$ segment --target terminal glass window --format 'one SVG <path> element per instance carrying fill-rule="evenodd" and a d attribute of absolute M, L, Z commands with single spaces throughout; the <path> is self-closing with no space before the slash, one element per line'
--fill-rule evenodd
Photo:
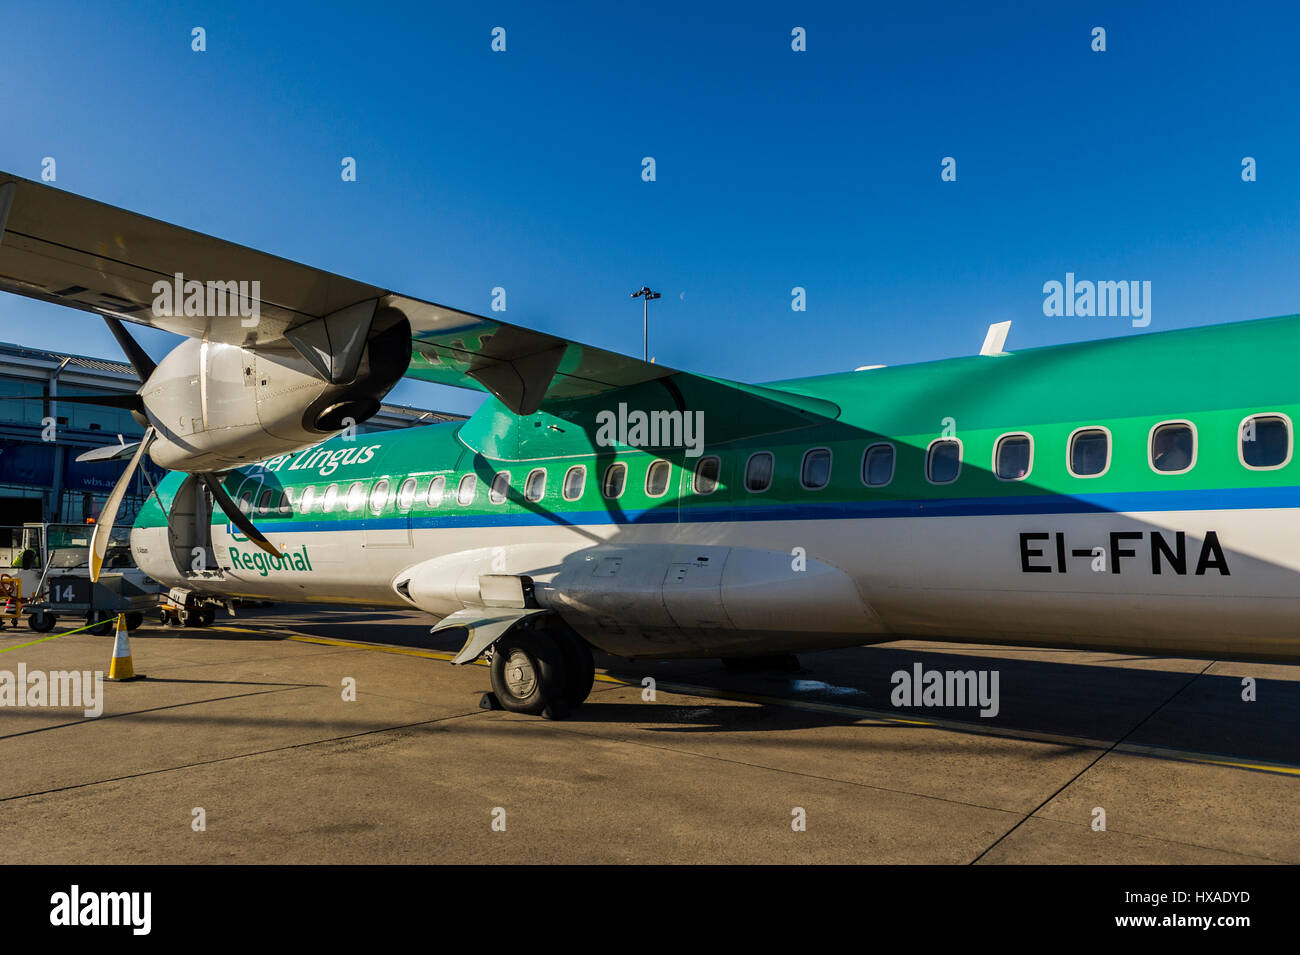
<path fill-rule="evenodd" d="M 41 425 L 45 412 L 45 405 L 41 400 L 23 400 L 17 396 L 28 396 L 39 397 L 45 394 L 43 382 L 3 377 L 0 381 L 0 392 L 6 397 L 0 398 L 0 422 L 16 424 Z"/>

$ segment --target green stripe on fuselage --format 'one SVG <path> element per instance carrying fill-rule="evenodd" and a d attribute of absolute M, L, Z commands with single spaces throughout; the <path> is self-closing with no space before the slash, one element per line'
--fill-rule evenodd
<path fill-rule="evenodd" d="M 765 405 L 749 392 L 700 380 L 680 391 L 686 412 L 703 412 L 704 451 L 722 460 L 722 485 L 710 496 L 691 492 L 690 471 L 699 461 L 679 449 L 597 448 L 597 415 L 618 409 L 679 410 L 671 389 L 659 382 L 555 404 L 531 416 L 517 418 L 491 397 L 470 420 L 328 441 L 318 447 L 229 473 L 225 484 L 233 496 L 254 487 L 287 490 L 295 505 L 309 486 L 318 492 L 311 514 L 253 514 L 289 532 L 295 522 L 350 521 L 362 516 L 402 517 L 396 493 L 405 479 L 416 478 L 413 516 L 449 510 L 464 518 L 531 511 L 554 514 L 729 507 L 757 508 L 812 503 L 931 500 L 1289 487 L 1297 483 L 1294 462 L 1276 470 L 1247 470 L 1238 457 L 1238 429 L 1243 417 L 1270 412 L 1297 416 L 1293 360 L 1300 351 L 1300 316 L 1287 317 L 1071 344 L 994 357 L 977 356 L 772 383 L 767 387 L 820 399 L 842 409 L 838 420 L 827 420 L 804 408 L 788 409 Z M 1148 463 L 1147 443 L 1153 425 L 1173 419 L 1193 421 L 1199 437 L 1195 467 L 1183 474 L 1156 473 Z M 1077 428 L 1096 425 L 1111 430 L 1111 468 L 1099 478 L 1073 478 L 1066 469 L 1067 438 Z M 1000 435 L 1021 430 L 1034 438 L 1034 464 L 1027 481 L 1001 481 L 991 473 L 993 449 Z M 948 428 L 963 444 L 963 465 L 958 481 L 938 486 L 925 481 L 925 448 Z M 886 487 L 864 487 L 860 473 L 863 449 L 882 440 L 896 447 L 894 480 Z M 833 455 L 831 483 L 822 490 L 806 490 L 799 483 L 802 455 L 812 447 L 828 447 Z M 746 492 L 741 475 L 750 454 L 773 451 L 776 465 L 772 486 L 763 493 Z M 604 501 L 599 490 L 604 469 L 615 460 L 628 464 L 627 487 L 617 502 Z M 672 461 L 672 478 L 663 498 L 645 494 L 645 469 L 659 456 Z M 522 500 L 526 475 L 538 466 L 547 469 L 545 496 L 537 503 Z M 561 495 L 564 474 L 574 464 L 587 466 L 582 494 L 571 502 Z M 505 503 L 490 504 L 487 485 L 503 469 L 512 480 Z M 479 478 L 472 503 L 464 507 L 454 500 L 460 477 L 472 471 Z M 439 508 L 429 508 L 424 496 L 435 474 L 445 474 L 446 488 Z M 152 497 L 137 519 L 137 526 L 162 526 L 165 517 Z M 359 481 L 367 496 L 361 512 L 348 512 L 344 505 L 349 488 Z M 371 489 L 386 478 L 390 486 L 379 513 L 370 510 Z M 319 504 L 330 485 L 338 485 L 339 502 L 329 514 Z M 171 474 L 159 489 L 168 503 L 184 475 Z"/>

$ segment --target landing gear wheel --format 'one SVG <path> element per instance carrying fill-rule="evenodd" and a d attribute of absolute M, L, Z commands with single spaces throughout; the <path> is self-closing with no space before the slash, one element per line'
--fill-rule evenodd
<path fill-rule="evenodd" d="M 126 614 L 126 626 L 129 631 L 133 631 L 138 629 L 142 626 L 144 618 L 143 613 L 137 612 L 131 612 Z"/>
<path fill-rule="evenodd" d="M 116 615 L 106 611 L 93 611 L 87 614 L 87 622 L 90 634 L 98 636 L 106 636 L 112 633 L 114 629 L 114 623 Z"/>
<path fill-rule="evenodd" d="M 560 719 L 568 714 L 569 706 L 567 701 L 564 656 L 552 638 L 543 631 L 522 631 L 505 635 L 495 644 L 490 671 L 492 688 L 502 707 L 508 711 L 543 716 L 549 719 Z"/>
<path fill-rule="evenodd" d="M 579 635 L 563 624 L 547 631 L 560 649 L 564 667 L 565 683 L 564 698 L 570 709 L 575 709 L 583 703 L 590 694 L 594 683 L 595 667 L 590 647 Z"/>
<path fill-rule="evenodd" d="M 44 610 L 37 610 L 28 615 L 28 626 L 34 631 L 40 633 L 45 633 L 50 631 L 57 625 L 57 619 L 56 615 Z"/>

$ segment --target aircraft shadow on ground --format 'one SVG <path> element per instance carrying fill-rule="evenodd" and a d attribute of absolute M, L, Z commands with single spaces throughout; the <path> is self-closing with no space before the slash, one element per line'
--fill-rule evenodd
<path fill-rule="evenodd" d="M 622 717 L 659 725 L 667 731 L 784 731 L 807 727 L 880 723 L 871 713 L 919 723 L 895 722 L 899 728 L 924 729 L 926 720 L 940 720 L 963 724 L 969 731 L 995 734 L 1041 734 L 1109 744 L 1119 742 L 1194 751 L 1269 762 L 1300 763 L 1300 681 L 1258 679 L 1255 702 L 1244 701 L 1241 677 L 1204 674 L 1199 660 L 1192 669 L 1156 669 L 1111 665 L 1017 659 L 973 653 L 875 646 L 800 655 L 803 668 L 799 673 L 733 673 L 716 664 L 686 661 L 639 664 L 601 656 L 598 664 L 640 694 L 644 677 L 651 675 L 671 703 L 603 703 L 599 691 L 575 718 L 613 723 Z M 916 663 L 925 671 L 984 671 L 998 674 L 998 713 L 980 717 L 980 707 L 894 706 L 892 697 L 898 685 L 891 676 L 899 671 L 914 677 Z M 726 698 L 682 705 L 676 698 L 691 695 L 690 687 L 782 702 L 743 707 L 750 713 L 764 713 L 763 718 L 717 720 L 683 719 L 679 711 L 730 707 Z M 841 712 L 799 712 L 800 704 L 830 704 Z"/>

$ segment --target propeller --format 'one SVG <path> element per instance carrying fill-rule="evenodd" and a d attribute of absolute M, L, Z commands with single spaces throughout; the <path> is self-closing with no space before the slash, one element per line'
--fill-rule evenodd
<path fill-rule="evenodd" d="M 199 478 L 212 495 L 215 502 L 232 522 L 246 537 L 271 556 L 278 557 L 282 556 L 282 552 L 269 542 L 265 537 L 252 523 L 246 515 L 230 497 L 226 491 L 219 476 L 211 473 L 199 473 Z"/>
<path fill-rule="evenodd" d="M 141 459 L 156 432 L 151 425 L 137 447 L 128 465 L 107 499 L 92 533 L 90 544 L 90 577 L 93 582 L 98 580 L 118 511 Z"/>
<path fill-rule="evenodd" d="M 87 461 L 121 459 L 133 448 L 134 452 L 105 503 L 92 534 L 90 552 L 90 576 L 92 581 L 98 580 L 120 506 L 127 493 L 142 458 L 157 435 L 156 429 L 149 424 L 140 443 L 129 445 L 124 442 L 118 446 L 95 449 L 79 456 L 78 460 Z M 227 518 L 251 541 L 268 554 L 278 557 L 282 554 L 254 525 L 227 493 L 218 474 L 204 472 L 196 474 Z M 143 385 L 158 367 L 116 317 L 104 315 L 105 321 Z M 86 404 L 125 409 L 139 414 L 142 425 L 145 420 L 145 407 L 141 393 L 121 394 L 55 397 L 53 401 Z M 45 400 L 43 396 L 24 395 L 12 397 L 33 400 Z"/>

